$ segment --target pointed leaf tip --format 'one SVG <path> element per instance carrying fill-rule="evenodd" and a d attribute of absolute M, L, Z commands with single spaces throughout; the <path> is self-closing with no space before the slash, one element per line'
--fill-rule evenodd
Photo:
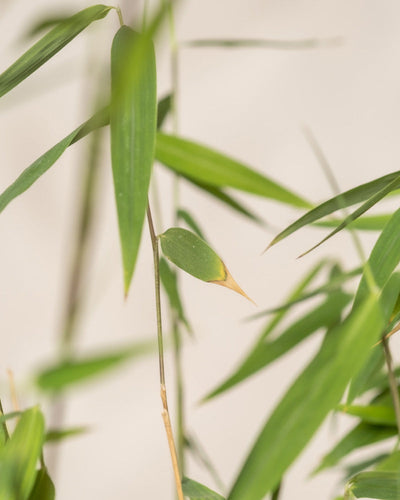
<path fill-rule="evenodd" d="M 244 297 L 251 302 L 256 306 L 258 305 L 243 291 L 243 290 L 237 283 L 234 279 L 224 264 L 225 272 L 225 278 L 224 280 L 220 280 L 210 281 L 212 283 L 223 286 L 236 292 Z"/>

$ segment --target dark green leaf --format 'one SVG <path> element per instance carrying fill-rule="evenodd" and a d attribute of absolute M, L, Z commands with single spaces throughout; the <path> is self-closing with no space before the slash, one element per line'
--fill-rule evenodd
<path fill-rule="evenodd" d="M 397 472 L 375 471 L 371 471 L 367 472 L 362 472 L 353 477 L 348 483 L 346 487 L 346 492 L 357 498 L 366 498 L 384 500 L 399 500 L 400 496 L 400 474 Z"/>
<path fill-rule="evenodd" d="M 333 295 L 320 305 L 310 312 L 296 321 L 274 340 L 262 339 L 256 343 L 239 367 L 221 384 L 204 398 L 208 400 L 237 385 L 262 369 L 288 352 L 312 334 L 318 331 L 322 328 L 329 328 L 339 321 L 342 310 L 349 303 L 351 296 L 340 292 Z"/>
<path fill-rule="evenodd" d="M 89 431 L 88 427 L 79 426 L 81 427 L 74 427 L 63 429 L 51 429 L 46 432 L 45 439 L 46 442 L 57 442 L 63 440 L 67 438 L 78 436 Z"/>
<path fill-rule="evenodd" d="M 344 322 L 336 327 L 327 335 L 319 352 L 291 387 L 275 409 L 260 433 L 229 495 L 227 500 L 260 500 L 277 486 L 285 471 L 300 453 L 319 427 L 329 412 L 338 404 L 349 381 L 360 368 L 367 357 L 371 347 L 379 336 L 385 323 L 379 301 L 379 296 L 371 293 L 367 300 L 349 315 Z M 290 446 L 282 446 L 283 442 L 290 443 Z"/>
<path fill-rule="evenodd" d="M 356 397 L 364 393 L 368 389 L 371 382 L 381 370 L 384 363 L 384 358 L 383 349 L 379 348 L 375 348 L 360 371 L 352 380 L 349 387 L 346 403 L 350 405 Z"/>
<path fill-rule="evenodd" d="M 386 452 L 385 454 L 381 454 L 373 456 L 370 458 L 350 465 L 345 468 L 345 479 L 347 480 L 351 477 L 358 473 L 366 470 L 370 468 L 388 457 L 389 456 Z"/>
<path fill-rule="evenodd" d="M 196 143 L 174 136 L 159 133 L 157 137 L 156 152 L 156 159 L 178 173 L 202 183 L 220 187 L 229 187 L 279 201 L 297 207 L 307 208 L 311 206 L 307 201 L 275 182 L 243 164 L 218 152 Z"/>
<path fill-rule="evenodd" d="M 188 497 L 192 500 L 225 500 L 222 496 L 203 485 L 186 477 L 182 479 L 182 487 L 184 495 Z"/>
<path fill-rule="evenodd" d="M 394 451 L 394 452 L 387 456 L 376 465 L 375 470 L 384 471 L 391 471 L 400 472 L 400 451 Z"/>
<path fill-rule="evenodd" d="M 40 18 L 34 21 L 31 26 L 23 36 L 23 39 L 30 39 L 37 36 L 42 33 L 65 21 L 71 17 L 71 12 L 67 13 L 56 13 L 47 15 Z"/>
<path fill-rule="evenodd" d="M 166 95 L 166 96 L 159 100 L 157 108 L 157 130 L 161 129 L 168 114 L 169 114 L 171 107 L 171 98 L 172 100 L 171 94 Z"/>
<path fill-rule="evenodd" d="M 79 12 L 73 16 L 63 21 L 55 27 L 35 44 L 5 71 L 0 76 L 0 98 L 28 77 L 58 52 L 88 26 L 93 22 L 105 17 L 112 7 L 101 5 L 96 5 L 87 8 Z"/>
<path fill-rule="evenodd" d="M 391 174 L 389 174 L 370 182 L 356 187 L 324 202 L 308 212 L 277 235 L 269 245 L 270 247 L 282 240 L 299 229 L 316 221 L 340 209 L 351 206 L 369 199 L 378 193 L 392 183 L 398 181 L 400 177 L 400 170 Z"/>
<path fill-rule="evenodd" d="M 31 493 L 28 500 L 55 500 L 55 488 L 53 483 L 46 469 L 42 468 L 37 474 L 35 483 Z"/>
<path fill-rule="evenodd" d="M 118 351 L 112 353 L 108 352 L 104 354 L 94 355 L 74 360 L 62 362 L 46 369 L 40 372 L 37 378 L 36 383 L 42 390 L 56 392 L 66 389 L 73 385 L 81 383 L 96 376 L 100 375 L 109 370 L 117 367 L 127 360 L 131 358 L 139 357 L 154 351 L 154 343 L 142 342 L 127 347 Z"/>
<path fill-rule="evenodd" d="M 182 220 L 183 221 L 184 221 L 189 228 L 201 238 L 201 239 L 206 240 L 205 236 L 204 235 L 196 221 L 195 221 L 193 217 L 188 211 L 183 209 L 179 209 L 177 212 L 178 221 Z"/>
<path fill-rule="evenodd" d="M 155 58 L 153 44 L 149 38 L 135 33 L 128 27 L 122 26 L 114 37 L 111 56 L 111 96 L 110 119 L 112 167 L 123 261 L 125 294 L 127 295 L 134 270 L 147 206 L 147 197 L 153 163 L 157 121 L 156 76 Z"/>

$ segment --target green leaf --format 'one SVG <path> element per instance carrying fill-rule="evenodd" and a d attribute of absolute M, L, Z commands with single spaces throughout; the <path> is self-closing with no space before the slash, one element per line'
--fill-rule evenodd
<path fill-rule="evenodd" d="M 206 401 L 234 387 L 262 369 L 288 352 L 312 334 L 318 331 L 322 328 L 330 328 L 340 320 L 340 315 L 344 307 L 349 303 L 351 296 L 340 292 L 333 295 L 313 310 L 297 320 L 274 340 L 262 339 L 258 341 L 238 367 L 225 381 L 205 397 Z"/>
<path fill-rule="evenodd" d="M 67 389 L 73 385 L 79 384 L 102 374 L 107 371 L 117 367 L 127 360 L 131 358 L 139 357 L 154 351 L 154 343 L 142 342 L 127 347 L 118 351 L 84 357 L 77 359 L 63 362 L 47 368 L 40 372 L 36 379 L 36 383 L 40 389 L 46 391 L 57 392 Z"/>
<path fill-rule="evenodd" d="M 46 432 L 45 439 L 46 442 L 57 442 L 63 440 L 67 438 L 78 436 L 89 431 L 88 427 L 81 426 L 79 427 L 74 427 L 62 429 L 51 429 Z"/>
<path fill-rule="evenodd" d="M 314 208 L 286 228 L 273 239 L 268 248 L 274 245 L 299 229 L 316 221 L 338 210 L 351 206 L 369 199 L 378 193 L 392 183 L 399 180 L 400 176 L 400 170 L 365 184 L 363 184 L 330 199 Z"/>
<path fill-rule="evenodd" d="M 379 348 L 375 348 L 365 363 L 364 366 L 356 376 L 352 380 L 349 387 L 346 403 L 350 405 L 356 397 L 364 393 L 368 389 L 370 384 L 376 377 L 377 373 L 379 373 L 384 363 L 384 357 L 383 350 Z"/>
<path fill-rule="evenodd" d="M 114 37 L 111 55 L 111 96 L 110 119 L 112 166 L 123 262 L 125 295 L 127 295 L 133 274 L 137 256 L 147 207 L 147 197 L 154 155 L 157 119 L 156 76 L 155 58 L 153 44 L 147 36 L 137 34 L 126 26 L 122 26 Z"/>
<path fill-rule="evenodd" d="M 7 69 L 0 76 L 0 98 L 7 93 L 33 73 L 58 52 L 88 26 L 95 21 L 104 18 L 112 8 L 104 5 L 96 5 L 88 8 L 81 11 L 69 18 L 63 21 L 55 27 L 35 44 Z"/>
<path fill-rule="evenodd" d="M 304 208 L 310 207 L 310 203 L 282 186 L 245 165 L 218 152 L 204 146 L 182 138 L 170 135 L 159 133 L 157 137 L 156 159 L 176 172 L 199 182 L 219 187 L 231 187 L 243 191 L 279 201 L 294 206 Z"/>
<path fill-rule="evenodd" d="M 360 423 L 343 437 L 335 446 L 331 451 L 324 456 L 319 466 L 314 470 L 314 474 L 318 473 L 323 470 L 337 465 L 342 459 L 352 452 L 360 448 L 362 448 L 393 437 L 397 435 L 397 428 L 393 426 L 393 427 L 378 426 L 365 423 Z"/>
<path fill-rule="evenodd" d="M 184 221 L 189 228 L 201 238 L 201 239 L 206 240 L 206 239 L 198 224 L 194 219 L 192 215 L 186 210 L 180 208 L 177 212 L 178 221 Z"/>
<path fill-rule="evenodd" d="M 400 496 L 400 476 L 398 472 L 374 471 L 367 472 L 362 472 L 351 478 L 346 487 L 346 493 L 350 493 L 357 498 L 366 498 L 384 500 L 399 500 Z"/>
<path fill-rule="evenodd" d="M 394 452 L 387 456 L 376 465 L 375 470 L 384 471 L 395 471 L 399 472 L 400 470 L 400 451 L 394 451 Z"/>
<path fill-rule="evenodd" d="M 37 474 L 35 483 L 31 493 L 28 500 L 55 500 L 55 488 L 53 483 L 46 469 L 42 467 Z"/>
<path fill-rule="evenodd" d="M 360 230 L 371 231 L 381 231 L 384 227 L 390 218 L 392 214 L 382 214 L 380 215 L 376 215 L 360 217 L 349 224 L 349 228 Z M 337 227 L 344 222 L 342 221 L 344 220 L 333 219 L 327 220 L 313 223 L 313 226 L 320 227 Z"/>
<path fill-rule="evenodd" d="M 183 306 L 180 298 L 180 294 L 178 289 L 178 285 L 176 272 L 172 271 L 165 259 L 161 258 L 159 263 L 159 267 L 161 282 L 166 293 L 168 297 L 171 308 L 176 311 L 177 315 L 179 319 L 186 327 L 189 332 L 192 332 L 192 329 L 184 313 Z"/>
<path fill-rule="evenodd" d="M 329 46 L 336 45 L 340 42 L 340 38 L 330 38 L 326 39 L 310 38 L 304 38 L 306 39 L 290 40 L 256 39 L 200 39 L 181 42 L 182 47 L 199 48 L 225 48 L 229 49 L 236 48 L 259 48 L 291 50 L 320 48 Z"/>
<path fill-rule="evenodd" d="M 159 236 L 161 247 L 164 254 L 168 259 L 181 269 L 199 279 L 206 282 L 218 284 L 227 287 L 248 298 L 246 294 L 241 289 L 233 279 L 223 262 L 213 249 L 210 248 L 206 242 L 190 231 L 180 228 L 170 228 Z"/>
<path fill-rule="evenodd" d="M 370 406 L 350 405 L 339 405 L 338 409 L 344 413 L 354 416 L 358 417 L 364 422 L 376 425 L 385 425 L 396 426 L 396 418 L 394 410 L 392 407 L 386 406 L 368 405 Z"/>
<path fill-rule="evenodd" d="M 182 487 L 184 495 L 188 497 L 192 500 L 224 500 L 224 497 L 215 492 L 211 490 L 205 486 L 186 477 L 182 479 Z"/>
<path fill-rule="evenodd" d="M 172 98 L 171 94 L 168 94 L 161 99 L 159 100 L 157 108 L 157 129 L 159 130 L 163 127 L 164 122 L 170 111 Z"/>
<path fill-rule="evenodd" d="M 347 480 L 356 474 L 370 468 L 380 462 L 386 459 L 389 455 L 386 453 L 384 454 L 379 454 L 367 459 L 360 462 L 353 463 L 345 468 L 345 479 Z"/>
<path fill-rule="evenodd" d="M 28 498 L 35 482 L 37 473 L 36 469 L 36 465 L 40 455 L 44 438 L 44 422 L 43 415 L 37 407 L 24 411 L 10 439 L 0 453 L 0 498 L 7 500 L 19 499 L 24 500 Z"/>
<path fill-rule="evenodd" d="M 319 352 L 293 384 L 271 415 L 258 437 L 229 495 L 227 500 L 260 500 L 277 486 L 284 473 L 310 440 L 329 412 L 338 404 L 349 381 L 360 368 L 367 357 L 371 347 L 380 335 L 384 322 L 378 296 L 371 293 L 367 300 L 349 315 L 343 323 L 333 329 L 326 337 Z M 282 446 L 283 442 L 290 443 L 290 446 Z"/>

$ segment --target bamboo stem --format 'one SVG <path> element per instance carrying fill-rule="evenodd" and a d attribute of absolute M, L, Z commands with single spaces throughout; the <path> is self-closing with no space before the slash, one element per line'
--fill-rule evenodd
<path fill-rule="evenodd" d="M 184 500 L 181 482 L 181 476 L 173 434 L 168 407 L 167 394 L 165 380 L 163 341 L 161 308 L 160 287 L 159 260 L 158 240 L 155 231 L 150 206 L 148 206 L 147 213 L 147 217 L 153 252 L 154 272 L 155 295 L 156 303 L 157 331 L 159 358 L 160 395 L 163 407 L 162 414 L 168 442 L 178 498 L 180 500 Z"/>

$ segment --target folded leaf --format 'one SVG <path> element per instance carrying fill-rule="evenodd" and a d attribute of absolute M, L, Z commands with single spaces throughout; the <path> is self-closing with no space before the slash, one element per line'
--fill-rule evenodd
<path fill-rule="evenodd" d="M 111 96 L 110 119 L 112 166 L 124 271 L 124 288 L 127 295 L 133 274 L 140 243 L 147 205 L 147 199 L 155 148 L 157 106 L 156 91 L 156 70 L 153 44 L 147 36 L 137 34 L 126 26 L 122 26 L 114 37 L 111 55 Z"/>
<path fill-rule="evenodd" d="M 205 486 L 186 477 L 182 479 L 182 487 L 184 495 L 192 500 L 225 500 L 222 496 L 211 490 Z"/>
<path fill-rule="evenodd" d="M 157 137 L 156 156 L 157 160 L 180 174 L 199 182 L 219 187 L 231 187 L 298 207 L 306 208 L 311 207 L 309 203 L 299 196 L 247 166 L 218 152 L 197 143 L 175 136 L 159 133 Z"/>
<path fill-rule="evenodd" d="M 104 18 L 112 8 L 104 5 L 97 5 L 87 8 L 60 23 L 36 43 L 5 71 L 0 76 L 0 98 L 24 80 L 51 58 L 73 39 L 82 31 L 94 21 Z"/>

